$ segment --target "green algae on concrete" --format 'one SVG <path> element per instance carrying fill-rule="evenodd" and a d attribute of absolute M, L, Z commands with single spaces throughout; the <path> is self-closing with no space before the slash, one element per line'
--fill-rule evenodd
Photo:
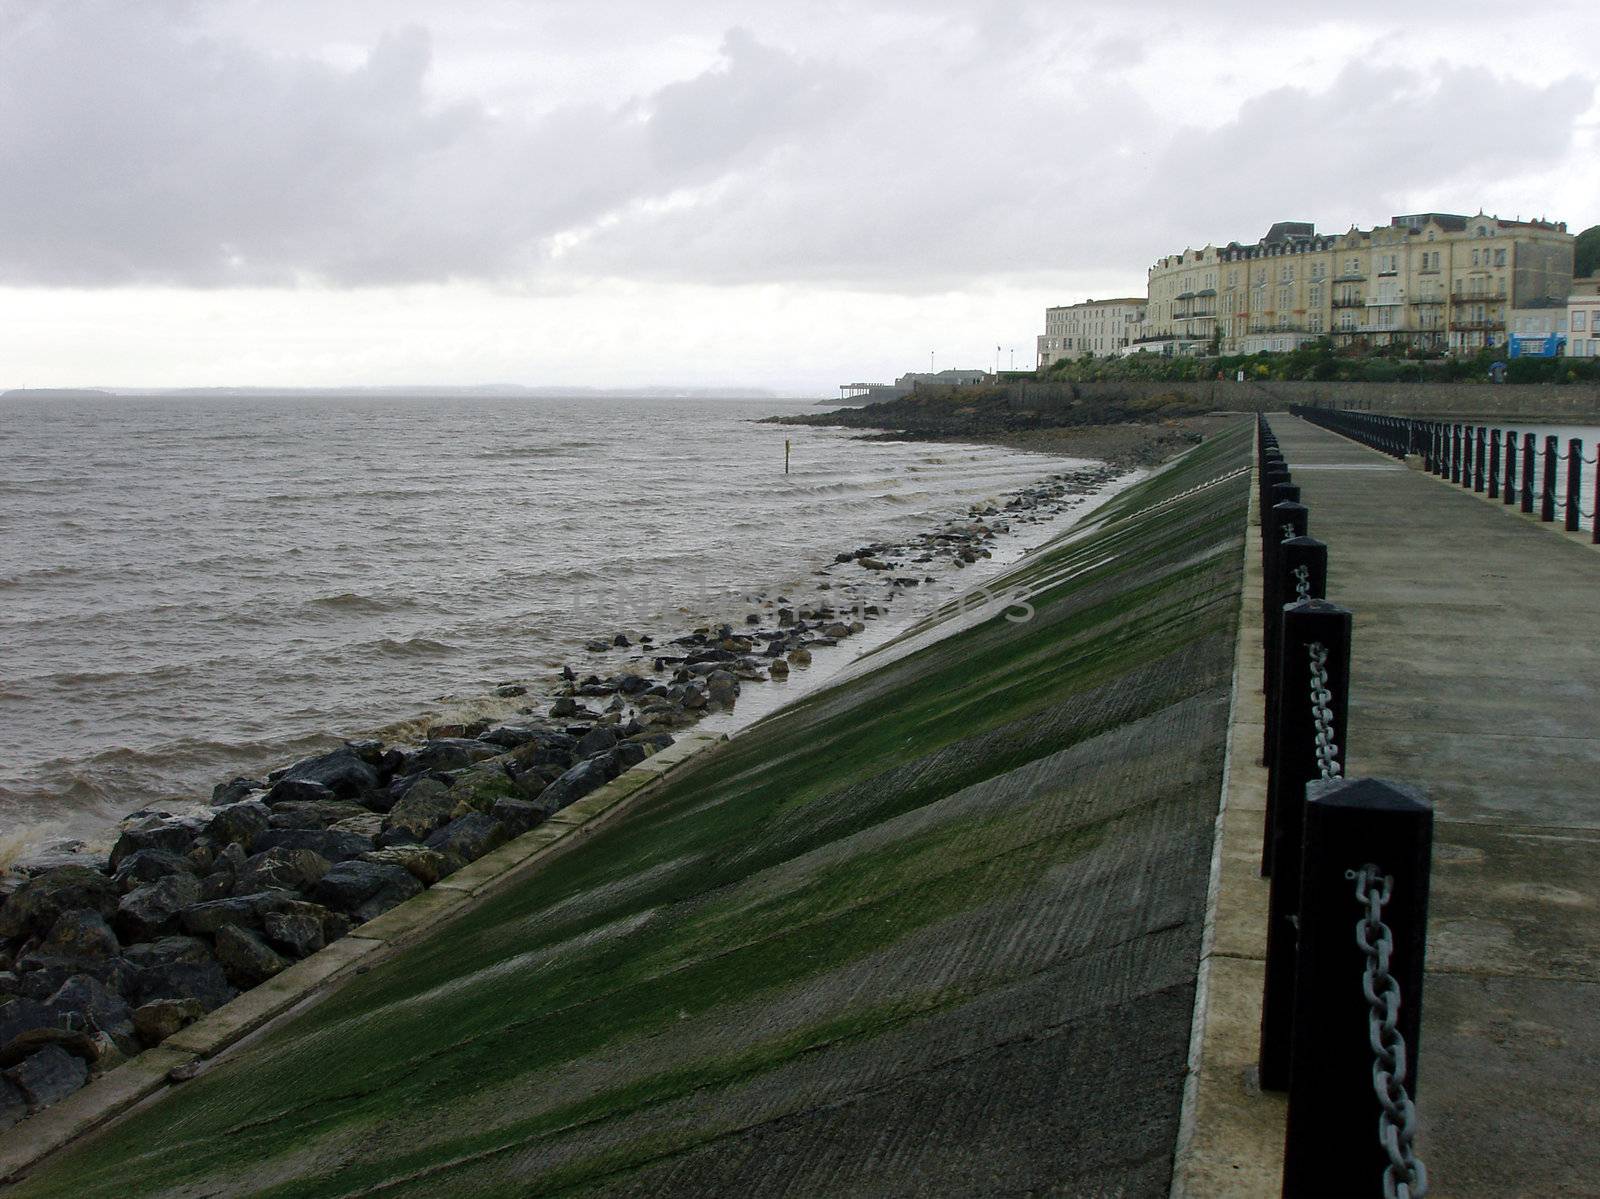
<path fill-rule="evenodd" d="M 999 614 L 804 700 L 709 753 L 618 821 L 229 1055 L 164 1099 L 50 1161 L 13 1190 L 19 1196 L 209 1194 L 936 1194 L 1081 1189 L 1165 1191 L 1177 1125 L 1227 713 L 1246 495 L 1243 477 L 1173 498 L 1246 462 L 1249 427 L 1241 423 L 1106 507 L 1089 530 L 1031 556 L 994 588 L 1030 590 L 1033 620 L 1014 624 Z"/>

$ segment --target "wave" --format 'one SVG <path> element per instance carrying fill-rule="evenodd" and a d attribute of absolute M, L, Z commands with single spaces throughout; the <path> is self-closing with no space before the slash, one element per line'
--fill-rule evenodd
<path fill-rule="evenodd" d="M 383 613 L 403 610 L 417 606 L 415 601 L 404 597 L 385 599 L 348 592 L 318 597 L 305 602 L 312 607 L 363 613 Z"/>
<path fill-rule="evenodd" d="M 372 649 L 397 657 L 416 657 L 446 655 L 458 652 L 458 647 L 450 644 L 419 636 L 403 640 L 388 638 L 382 638 L 371 645 Z"/>

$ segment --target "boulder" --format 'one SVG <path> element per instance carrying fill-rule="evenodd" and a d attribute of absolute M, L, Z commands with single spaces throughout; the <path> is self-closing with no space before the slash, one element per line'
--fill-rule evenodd
<path fill-rule="evenodd" d="M 491 816 L 476 811 L 456 819 L 432 833 L 426 840 L 426 847 L 446 855 L 453 855 L 464 861 L 475 860 L 509 840 L 509 833 L 505 826 Z"/>
<path fill-rule="evenodd" d="M 360 860 L 388 865 L 397 865 L 407 870 L 424 886 L 431 886 L 453 871 L 459 864 L 436 851 L 417 844 L 398 844 L 363 854 Z M 496 812 L 501 804 L 519 803 L 524 801 L 501 800 L 496 806 Z"/>
<path fill-rule="evenodd" d="M 207 839 L 218 847 L 236 843 L 248 851 L 257 835 L 267 830 L 272 811 L 266 804 L 258 801 L 245 801 L 219 808 L 205 827 L 204 834 Z"/>
<path fill-rule="evenodd" d="M 337 863 L 313 888 L 312 899 L 338 912 L 348 913 L 360 923 L 369 920 L 421 891 L 422 887 L 410 871 L 401 866 L 375 862 L 355 860 Z"/>
<path fill-rule="evenodd" d="M 218 962 L 209 957 L 200 962 L 178 961 L 141 970 L 131 996 L 136 1008 L 160 1000 L 176 1000 L 193 999 L 205 1011 L 210 1011 L 229 1001 L 237 994 Z"/>
<path fill-rule="evenodd" d="M 136 851 L 121 861 L 115 875 L 118 888 L 125 893 L 144 883 L 153 882 L 168 875 L 196 873 L 197 863 L 186 854 L 182 855 L 165 850 L 151 848 Z"/>
<path fill-rule="evenodd" d="M 259 936 L 252 931 L 235 926 L 227 926 L 218 931 L 216 942 L 218 959 L 229 982 L 242 991 L 260 984 L 289 966 L 289 961 L 276 952 Z"/>
<path fill-rule="evenodd" d="M 274 784 L 263 801 L 270 807 L 276 809 L 280 804 L 291 803 L 332 801 L 338 798 L 332 789 L 321 783 L 305 779 L 282 779 Z"/>
<path fill-rule="evenodd" d="M 0 1005 L 0 1062 L 19 1060 L 24 1055 L 15 1048 L 26 1044 L 21 1038 L 36 1030 L 56 1027 L 58 1022 L 56 1014 L 42 1002 L 20 996 Z"/>
<path fill-rule="evenodd" d="M 364 811 L 359 815 L 353 815 L 340 820 L 329 826 L 329 832 L 344 833 L 375 839 L 383 829 L 383 815 L 374 811 Z"/>
<path fill-rule="evenodd" d="M 130 822 L 124 826 L 111 852 L 110 863 L 113 870 L 118 868 L 123 859 L 142 849 L 160 849 L 181 855 L 187 851 L 198 834 L 200 826 L 195 820 L 176 819 L 158 815 L 151 815 Z"/>
<path fill-rule="evenodd" d="M 402 768 L 404 774 L 460 769 L 502 752 L 497 746 L 463 738 L 441 738 L 427 741 L 417 750 L 408 754 Z"/>
<path fill-rule="evenodd" d="M 503 798 L 496 801 L 489 814 L 505 828 L 509 837 L 520 836 L 542 823 L 552 813 L 544 804 L 534 801 Z"/>
<path fill-rule="evenodd" d="M 775 658 L 769 666 L 769 674 L 774 678 L 780 678 L 787 677 L 790 672 L 789 664 L 783 658 Z"/>
<path fill-rule="evenodd" d="M 255 855 L 248 859 L 237 875 L 233 888 L 233 895 L 243 896 L 269 890 L 308 891 L 328 870 L 333 863 L 312 850 L 292 848 L 274 848 Z"/>
<path fill-rule="evenodd" d="M 7 1079 L 0 1077 L 0 1133 L 3 1133 L 26 1117 L 28 1113 L 28 1102 L 23 1092 Z"/>
<path fill-rule="evenodd" d="M 288 801 L 274 806 L 269 822 L 270 828 L 324 828 L 346 819 L 370 814 L 370 809 L 362 804 L 339 800 L 321 801 Z"/>
<path fill-rule="evenodd" d="M 424 779 L 416 784 L 390 811 L 384 819 L 384 845 L 401 840 L 420 842 L 448 820 L 456 802 L 451 793 L 451 789 L 434 779 Z"/>
<path fill-rule="evenodd" d="M 123 996 L 92 977 L 80 974 L 68 978 L 47 1001 L 46 1006 L 56 1015 L 56 1023 L 64 1027 L 84 1027 L 80 1019 L 85 1017 L 92 1022 L 92 1028 L 108 1035 L 122 1054 L 131 1056 L 138 1053 L 140 1048 L 131 1018 L 131 1009 Z"/>
<path fill-rule="evenodd" d="M 478 741 L 506 750 L 514 749 L 534 740 L 540 735 L 538 730 L 525 726 L 502 725 L 491 729 L 480 735 Z"/>
<path fill-rule="evenodd" d="M 332 862 L 353 858 L 375 847 L 373 839 L 355 833 L 331 830 L 291 829 L 270 829 L 255 838 L 254 847 L 258 853 L 279 848 L 309 850 Z"/>
<path fill-rule="evenodd" d="M 202 1006 L 195 998 L 179 999 L 158 999 L 145 1004 L 133 1010 L 131 1018 L 138 1037 L 146 1047 L 155 1047 L 191 1023 L 205 1012 Z"/>
<path fill-rule="evenodd" d="M 739 680 L 731 673 L 725 670 L 714 670 L 707 675 L 705 681 L 709 700 L 728 706 L 732 704 L 740 692 Z"/>
<path fill-rule="evenodd" d="M 39 948 L 39 953 L 47 956 L 71 959 L 88 959 L 112 957 L 120 952 L 119 942 L 111 927 L 97 911 L 66 911 L 57 919 Z"/>
<path fill-rule="evenodd" d="M 324 920 L 327 911 L 316 904 L 294 904 L 286 911 L 268 913 L 264 920 L 264 935 L 271 947 L 296 959 L 303 958 L 325 946 Z"/>
<path fill-rule="evenodd" d="M 197 903 L 182 910 L 179 914 L 179 924 L 189 934 L 214 936 L 224 927 L 233 926 L 261 929 L 266 912 L 283 910 L 286 904 L 297 901 L 300 897 L 292 891 L 270 890 L 247 895 Z"/>
<path fill-rule="evenodd" d="M 617 741 L 616 734 L 608 728 L 596 727 L 577 740 L 576 755 L 581 758 L 588 758 L 613 748 Z"/>
<path fill-rule="evenodd" d="M 580 709 L 574 697 L 563 696 L 556 699 L 549 710 L 549 715 L 553 718 L 560 719 L 574 717 Z"/>
<path fill-rule="evenodd" d="M 83 1086 L 88 1081 L 89 1069 L 85 1061 L 56 1045 L 47 1045 L 3 1073 L 3 1077 L 16 1087 L 27 1103 L 31 1113 L 65 1098 Z"/>
<path fill-rule="evenodd" d="M 45 872 L 30 879 L 9 896 L 0 908 L 0 937 L 17 939 L 47 933 L 63 912 L 70 910 L 88 910 L 109 917 L 117 908 L 118 890 L 113 879 L 95 869 L 81 866 L 63 866 Z"/>
<path fill-rule="evenodd" d="M 216 786 L 213 791 L 212 804 L 218 807 L 237 803 L 256 791 L 266 790 L 267 784 L 261 781 L 241 776 Z"/>
<path fill-rule="evenodd" d="M 812 653 L 804 647 L 798 647 L 788 652 L 787 659 L 792 666 L 809 666 L 812 662 Z"/>
<path fill-rule="evenodd" d="M 377 788 L 380 784 L 378 773 L 357 751 L 347 745 L 329 753 L 302 760 L 290 766 L 279 781 L 304 781 L 321 784 L 342 798 L 351 798 Z"/>
<path fill-rule="evenodd" d="M 176 964 L 196 964 L 211 961 L 212 954 L 206 942 L 197 937 L 186 935 L 169 935 L 146 943 L 130 946 L 124 953 L 125 960 L 138 971 Z"/>
<path fill-rule="evenodd" d="M 179 912 L 202 901 L 200 882 L 191 874 L 173 874 L 135 888 L 122 897 L 113 920 L 119 934 L 125 942 L 148 941 L 177 929 Z"/>
<path fill-rule="evenodd" d="M 537 802 L 551 812 L 558 812 L 615 777 L 614 761 L 605 754 L 582 761 L 565 772 L 541 792 Z"/>

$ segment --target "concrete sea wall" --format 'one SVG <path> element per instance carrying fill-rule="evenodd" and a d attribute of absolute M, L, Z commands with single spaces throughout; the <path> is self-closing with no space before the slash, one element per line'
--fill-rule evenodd
<path fill-rule="evenodd" d="M 1250 427 L 1241 420 L 989 586 L 1026 603 L 877 654 L 878 663 L 701 754 L 620 819 L 304 1008 L 210 1061 L 170 1093 L 46 1163 L 9 1192 L 19 1197 L 261 1192 L 292 1196 L 595 1193 L 638 1196 L 728 1194 L 1166 1193 L 1177 1133 L 1227 723 L 1247 500 Z"/>

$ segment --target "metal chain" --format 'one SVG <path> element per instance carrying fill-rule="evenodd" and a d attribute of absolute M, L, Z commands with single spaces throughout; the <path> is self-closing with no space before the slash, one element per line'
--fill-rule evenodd
<path fill-rule="evenodd" d="M 1310 574 L 1308 565 L 1302 564 L 1294 568 L 1293 575 L 1295 582 L 1295 589 L 1297 602 L 1306 602 L 1311 598 L 1310 589 Z"/>
<path fill-rule="evenodd" d="M 1280 542 L 1285 543 L 1299 535 L 1294 529 L 1292 524 L 1286 524 L 1283 528 L 1281 534 Z"/>
<path fill-rule="evenodd" d="M 1374 1057 L 1372 1072 L 1374 1094 L 1380 1107 L 1378 1139 L 1389 1160 L 1382 1181 L 1385 1199 L 1424 1199 L 1428 1191 L 1425 1165 L 1414 1153 L 1413 1144 L 1416 1128 L 1416 1110 L 1405 1087 L 1408 1075 L 1408 1056 L 1405 1041 L 1397 1026 L 1401 997 L 1399 984 L 1388 971 L 1394 945 L 1391 931 L 1382 919 L 1383 908 L 1392 895 L 1393 876 L 1379 874 L 1378 866 L 1368 863 L 1358 871 L 1345 872 L 1355 883 L 1355 898 L 1364 910 L 1355 927 L 1356 943 L 1366 958 L 1361 987 L 1368 1006 L 1368 1038 Z"/>
<path fill-rule="evenodd" d="M 1309 645 L 1310 669 L 1310 698 L 1315 729 L 1316 755 L 1321 780 L 1330 780 L 1342 777 L 1342 768 L 1338 760 L 1339 748 L 1334 738 L 1333 713 L 1329 706 L 1332 696 L 1328 688 L 1328 677 L 1326 668 L 1328 649 L 1320 643 L 1314 642 Z"/>

